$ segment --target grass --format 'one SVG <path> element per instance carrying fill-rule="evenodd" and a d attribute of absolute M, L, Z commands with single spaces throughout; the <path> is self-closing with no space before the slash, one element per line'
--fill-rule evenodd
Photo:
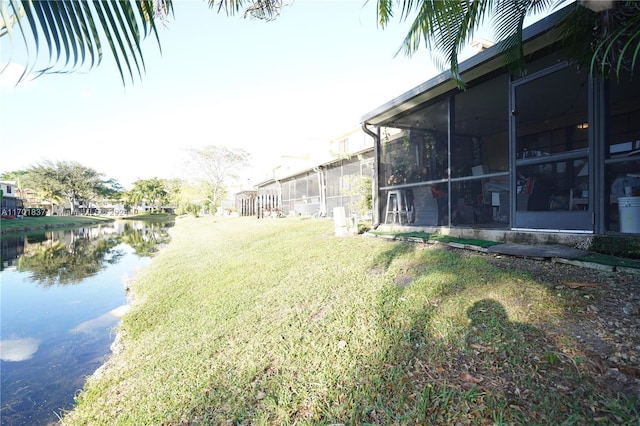
<path fill-rule="evenodd" d="M 122 217 L 119 219 L 128 220 L 138 220 L 153 221 L 164 222 L 175 219 L 175 215 L 164 213 L 145 213 L 143 214 L 139 214 Z"/>
<path fill-rule="evenodd" d="M 88 216 L 83 216 L 79 215 L 73 216 L 60 216 L 26 217 L 11 219 L 1 219 L 0 224 L 1 233 L 20 232 L 35 230 L 84 226 L 105 222 L 111 222 L 115 220 L 139 220 L 165 222 L 168 220 L 172 220 L 176 217 L 173 215 L 159 213 L 157 214 L 147 214 L 135 215 L 124 217 Z"/>
<path fill-rule="evenodd" d="M 15 232 L 38 229 L 47 229 L 65 227 L 74 227 L 105 222 L 113 221 L 113 218 L 96 216 L 54 216 L 34 217 L 24 216 L 26 217 L 11 219 L 0 219 L 0 229 L 2 233 Z"/>
<path fill-rule="evenodd" d="M 336 238 L 329 220 L 188 218 L 178 220 L 171 243 L 138 275 L 133 286 L 135 305 L 120 323 L 121 349 L 112 356 L 107 368 L 90 378 L 77 398 L 77 407 L 62 418 L 63 425 L 290 424 L 585 424 L 600 422 L 638 424 L 637 400 L 621 398 L 595 386 L 593 379 L 577 360 L 580 355 L 571 335 L 547 335 L 543 330 L 557 325 L 575 302 L 562 299 L 556 291 L 518 272 L 497 270 L 479 257 L 463 257 L 442 248 L 360 237 Z"/>

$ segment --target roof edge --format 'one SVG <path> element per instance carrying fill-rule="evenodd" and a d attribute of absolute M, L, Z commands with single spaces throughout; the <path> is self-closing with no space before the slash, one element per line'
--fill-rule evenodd
<path fill-rule="evenodd" d="M 392 118 L 404 112 L 452 90 L 458 89 L 450 75 L 450 71 L 444 71 L 434 77 L 365 114 L 361 118 L 361 123 L 377 126 L 388 124 Z M 533 53 L 558 41 L 558 37 L 553 30 L 557 25 L 576 4 L 571 4 L 556 12 L 541 19 L 523 30 L 523 42 L 526 54 Z M 505 41 L 501 41 L 460 63 L 460 74 L 467 84 L 480 77 L 505 66 L 500 53 Z"/>

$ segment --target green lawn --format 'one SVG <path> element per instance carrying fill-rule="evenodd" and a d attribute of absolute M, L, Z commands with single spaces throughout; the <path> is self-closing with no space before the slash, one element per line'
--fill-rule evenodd
<path fill-rule="evenodd" d="M 161 213 L 146 213 L 144 214 L 139 214 L 126 216 L 119 218 L 126 220 L 139 220 L 150 221 L 165 222 L 169 221 L 174 220 L 176 216 L 171 214 Z"/>
<path fill-rule="evenodd" d="M 77 408 L 62 419 L 64 425 L 295 424 L 587 424 L 596 422 L 638 424 L 637 403 L 596 387 L 577 352 L 572 334 L 548 336 L 543 330 L 556 325 L 576 304 L 593 302 L 562 298 L 558 291 L 515 271 L 499 271 L 479 257 L 464 257 L 438 246 L 424 246 L 367 237 L 335 237 L 332 222 L 325 220 L 230 218 L 179 218 L 170 244 L 138 275 L 133 286 L 136 304 L 120 325 L 122 345 L 102 373 L 89 379 L 83 392 L 77 396 Z"/>
<path fill-rule="evenodd" d="M 33 217 L 26 216 L 22 218 L 6 219 L 0 219 L 0 230 L 2 233 L 13 232 L 17 232 L 31 230 L 81 226 L 103 222 L 113 221 L 113 218 L 96 216 L 55 216 Z"/>

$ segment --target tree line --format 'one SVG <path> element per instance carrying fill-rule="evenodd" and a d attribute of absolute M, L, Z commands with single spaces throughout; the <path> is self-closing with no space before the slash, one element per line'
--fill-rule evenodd
<path fill-rule="evenodd" d="M 0 179 L 15 182 L 17 196 L 22 199 L 25 207 L 36 207 L 47 206 L 49 216 L 55 214 L 54 206 L 63 206 L 68 214 L 100 213 L 101 208 L 112 210 L 117 206 L 126 213 L 143 209 L 154 212 L 163 207 L 169 207 L 177 214 L 189 213 L 196 214 L 203 211 L 214 212 L 228 193 L 229 185 L 240 177 L 236 173 L 248 164 L 249 154 L 244 150 L 211 145 L 201 148 L 189 149 L 190 157 L 185 168 L 188 172 L 185 177 L 180 178 L 164 179 L 156 177 L 135 180 L 130 189 L 126 189 L 115 179 L 109 178 L 94 169 L 73 161 L 45 161 L 24 169 L 2 173 Z"/>

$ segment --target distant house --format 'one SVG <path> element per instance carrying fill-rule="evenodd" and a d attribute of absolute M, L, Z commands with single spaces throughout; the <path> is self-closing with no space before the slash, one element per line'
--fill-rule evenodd
<path fill-rule="evenodd" d="M 487 48 L 461 64 L 462 77 L 467 85 L 466 91 L 459 90 L 446 71 L 364 115 L 361 128 L 373 138 L 375 156 L 375 222 L 383 226 L 403 226 L 445 230 L 449 233 L 469 236 L 496 233 L 504 236 L 510 233 L 555 235 L 640 234 L 640 96 L 639 73 L 623 75 L 619 80 L 594 78 L 588 71 L 567 61 L 558 47 L 558 33 L 550 30 L 564 11 L 560 11 L 525 29 L 524 36 L 528 73 L 524 76 L 511 75 L 505 68 L 497 46 Z M 395 135 L 386 134 L 389 128 L 398 130 Z"/>
<path fill-rule="evenodd" d="M 353 214 L 352 205 L 358 196 L 350 194 L 350 176 L 356 175 L 373 176 L 373 144 L 361 129 L 354 129 L 329 141 L 324 158 L 310 158 L 304 163 L 296 162 L 297 169 L 281 165 L 274 170 L 274 176 L 256 185 L 256 215 L 263 216 L 276 212 L 280 215 L 305 215 L 332 216 L 334 207 L 344 207 L 347 215 Z"/>
<path fill-rule="evenodd" d="M 8 212 L 1 214 L 13 215 L 17 215 L 16 209 L 22 209 L 24 205 L 22 199 L 18 195 L 18 189 L 15 181 L 0 181 L 0 199 L 1 209 Z"/>

